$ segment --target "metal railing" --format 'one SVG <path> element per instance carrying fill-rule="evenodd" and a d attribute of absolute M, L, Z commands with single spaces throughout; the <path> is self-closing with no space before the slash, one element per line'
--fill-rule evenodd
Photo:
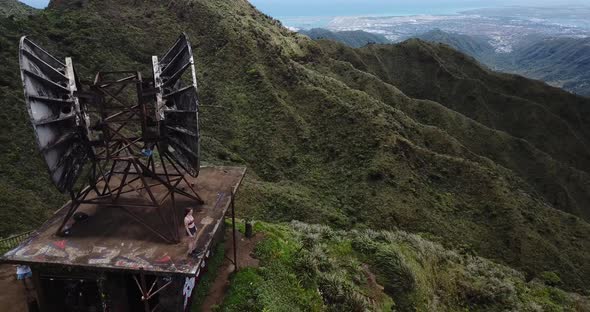
<path fill-rule="evenodd" d="M 19 234 L 8 237 L 9 238 L 0 239 L 0 254 L 3 254 L 11 249 L 15 248 L 16 247 L 25 240 L 29 237 L 32 232 L 31 231 Z"/>

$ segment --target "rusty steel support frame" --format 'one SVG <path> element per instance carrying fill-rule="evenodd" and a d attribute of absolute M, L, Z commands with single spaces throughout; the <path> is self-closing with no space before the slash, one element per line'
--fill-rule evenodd
<path fill-rule="evenodd" d="M 160 304 L 156 304 L 153 308 L 150 307 L 149 300 L 154 296 L 173 283 L 171 280 L 154 291 L 154 288 L 157 283 L 158 279 L 156 277 L 148 290 L 145 274 L 143 270 L 139 273 L 140 279 L 138 280 L 136 275 L 132 275 L 133 278 L 140 291 L 141 295 L 141 300 L 144 305 L 144 312 L 152 312 L 156 311 Z"/>
<path fill-rule="evenodd" d="M 175 194 L 183 195 L 202 205 L 203 201 L 181 170 L 181 166 L 162 149 L 158 134 L 158 129 L 149 130 L 151 120 L 146 100 L 145 84 L 139 72 L 125 71 L 99 72 L 93 83 L 94 106 L 98 108 L 102 123 L 96 127 L 102 134 L 101 138 L 89 143 L 94 150 L 94 160 L 89 171 L 87 184 L 78 191 L 70 193 L 71 201 L 67 212 L 57 231 L 58 236 L 63 234 L 65 226 L 82 204 L 92 204 L 120 208 L 134 220 L 165 241 L 171 243 L 180 243 L 178 212 L 176 207 Z M 163 232 L 150 225 L 133 211 L 133 208 L 154 208 L 166 230 Z M 145 198 L 145 203 L 126 204 L 120 201 L 121 195 L 134 192 Z M 128 86 L 136 86 L 134 91 L 137 97 L 137 103 L 132 103 L 121 95 Z M 166 190 L 160 198 L 155 197 L 154 187 L 163 186 Z M 104 79 L 113 75 L 126 75 L 122 78 L 111 80 Z M 134 133 L 141 129 L 142 137 L 137 137 Z M 159 160 L 161 171 L 156 169 L 156 160 Z M 170 201 L 168 216 L 165 209 L 168 201 Z M 183 189 L 178 186 L 184 181 Z M 157 151 L 158 159 L 153 156 Z M 109 89 L 116 87 L 114 92 Z M 143 154 L 147 150 L 149 154 Z M 115 183 L 117 177 L 119 182 Z"/>

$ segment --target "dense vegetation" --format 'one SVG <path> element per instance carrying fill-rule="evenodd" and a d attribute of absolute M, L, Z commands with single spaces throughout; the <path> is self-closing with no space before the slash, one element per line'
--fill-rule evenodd
<path fill-rule="evenodd" d="M 256 246 L 255 256 L 261 260 L 261 267 L 243 269 L 233 276 L 230 290 L 219 310 L 224 311 L 455 311 L 559 311 L 584 310 L 590 308 L 590 301 L 578 295 L 567 293 L 557 288 L 562 281 L 552 272 L 544 272 L 540 278 L 527 282 L 523 274 L 512 269 L 473 255 L 451 251 L 420 236 L 400 231 L 374 231 L 370 230 L 336 231 L 326 226 L 308 225 L 297 221 L 287 225 L 255 224 L 255 231 L 266 238 Z"/>
<path fill-rule="evenodd" d="M 379 34 L 375 34 L 363 31 L 336 31 L 336 32 L 321 28 L 314 28 L 307 30 L 301 30 L 298 32 L 315 40 L 322 39 L 328 39 L 337 41 L 345 44 L 351 47 L 360 47 L 364 46 L 368 44 L 380 44 L 391 43 L 385 36 Z"/>
<path fill-rule="evenodd" d="M 487 158 L 517 173 L 539 192 L 554 207 L 589 219 L 590 190 L 588 186 L 589 133 L 586 125 L 590 118 L 589 100 L 571 95 L 561 90 L 515 76 L 495 73 L 481 67 L 472 59 L 445 46 L 434 46 L 418 40 L 410 40 L 397 45 L 368 46 L 362 49 L 350 50 L 327 41 L 319 42 L 333 57 L 350 63 L 353 67 L 342 66 L 338 76 L 350 86 L 367 92 L 387 103 L 402 110 L 420 122 L 438 127 L 450 134 L 469 150 Z M 389 83 L 398 87 L 407 95 L 437 102 L 420 102 L 408 103 L 391 90 L 379 90 L 356 76 L 374 79 L 364 73 L 370 73 Z"/>
<path fill-rule="evenodd" d="M 34 227 L 64 200 L 49 184 L 35 147 L 22 97 L 16 54 L 19 36 L 25 33 L 59 56 L 72 56 L 82 79 L 90 79 L 96 71 L 128 67 L 141 68 L 148 77 L 150 55 L 164 52 L 182 30 L 189 34 L 197 60 L 201 102 L 217 107 L 202 107 L 203 151 L 206 162 L 248 165 L 250 173 L 240 192 L 238 205 L 241 215 L 271 222 L 301 221 L 357 230 L 361 236 L 373 241 L 356 261 L 372 265 L 385 292 L 379 304 L 427 308 L 435 302 L 449 309 L 477 305 L 520 307 L 533 303 L 550 306 L 574 304 L 568 294 L 555 299 L 549 290 L 523 281 L 550 279 L 561 288 L 587 295 L 590 288 L 590 216 L 589 137 L 590 101 L 521 77 L 497 74 L 479 66 L 473 59 L 442 45 L 413 40 L 396 45 L 370 45 L 358 50 L 330 41 L 314 41 L 286 29 L 242 0 L 148 1 L 116 0 L 54 0 L 49 9 L 25 19 L 0 18 L 0 123 L 2 146 L 0 153 L 0 235 L 5 235 Z M 447 247 L 476 254 L 484 269 L 478 268 L 464 276 L 475 279 L 495 278 L 496 268 L 509 286 L 504 297 L 489 297 L 483 281 L 483 290 L 470 290 L 453 284 L 440 286 L 437 274 L 453 274 L 452 265 L 424 263 L 425 267 L 414 267 L 421 254 L 404 254 L 413 273 L 396 282 L 387 282 L 387 270 L 374 261 L 394 261 L 401 251 L 378 234 L 399 229 L 426 234 Z M 345 263 L 307 280 L 310 284 L 298 285 L 299 275 L 284 277 L 286 293 L 270 289 L 257 304 L 271 304 L 263 300 L 286 300 L 297 293 L 297 304 L 321 307 L 327 303 L 360 304 L 358 284 L 344 275 L 346 287 L 329 290 L 338 282 L 333 275 L 346 268 Z M 254 271 L 235 279 L 234 284 L 273 277 Z M 321 283 L 331 292 L 328 299 L 319 297 L 312 283 Z M 508 271 L 478 257 L 490 258 L 524 273 Z M 440 287 L 445 291 L 438 300 L 431 292 Z M 259 256 L 266 264 L 268 257 L 262 246 Z M 337 232 L 342 239 L 354 242 L 353 237 Z M 349 295 L 359 300 L 352 303 L 341 298 Z M 523 299 L 523 293 L 537 292 L 541 293 Z"/>

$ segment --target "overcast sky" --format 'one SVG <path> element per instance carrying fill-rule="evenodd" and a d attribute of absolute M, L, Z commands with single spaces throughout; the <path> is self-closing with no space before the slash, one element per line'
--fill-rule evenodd
<path fill-rule="evenodd" d="M 547 6 L 566 5 L 586 5 L 590 4 L 590 0 L 451 0 L 453 1 L 445 0 L 250 0 L 254 5 L 262 11 L 273 16 L 325 16 L 375 14 L 394 14 L 398 12 L 402 14 L 433 14 L 445 11 L 452 11 L 458 9 L 478 8 L 511 5 L 543 5 Z M 41 8 L 46 6 L 49 0 L 21 0 L 34 7 Z"/>
<path fill-rule="evenodd" d="M 31 6 L 38 8 L 44 8 L 47 4 L 50 1 L 46 0 L 19 0 Z"/>

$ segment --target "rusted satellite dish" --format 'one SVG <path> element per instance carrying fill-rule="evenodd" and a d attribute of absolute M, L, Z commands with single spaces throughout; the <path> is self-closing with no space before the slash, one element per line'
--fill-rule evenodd
<path fill-rule="evenodd" d="M 81 111 L 79 102 L 75 94 L 77 90 L 77 81 L 72 63 L 70 58 L 66 58 L 64 63 L 60 61 L 25 37 L 20 40 L 19 56 L 21 73 L 28 112 L 36 137 L 39 148 L 48 167 L 51 179 L 55 186 L 62 192 L 71 191 L 84 166 L 93 151 L 89 148 L 86 127 L 87 116 Z"/>
<path fill-rule="evenodd" d="M 171 49 L 161 58 L 153 57 L 154 79 L 155 86 L 158 90 L 156 109 L 156 116 L 160 123 L 160 135 L 162 139 L 163 150 L 178 162 L 192 176 L 198 175 L 200 165 L 198 108 L 197 85 L 192 49 L 186 35 L 182 34 Z"/>
<path fill-rule="evenodd" d="M 78 81 L 70 58 L 60 61 L 25 37 L 20 40 L 20 63 L 26 102 L 38 145 L 48 167 L 53 182 L 60 191 L 71 195 L 72 201 L 58 233 L 63 233 L 64 226 L 82 203 L 122 208 L 137 221 L 167 241 L 179 242 L 178 221 L 182 212 L 176 211 L 175 193 L 202 203 L 201 199 L 187 179 L 185 173 L 194 177 L 198 176 L 200 164 L 197 86 L 192 50 L 186 35 L 182 34 L 173 46 L 160 60 L 152 56 L 154 78 L 144 79 L 138 70 L 98 72 L 93 82 L 83 84 Z M 156 208 L 162 223 L 167 225 L 163 232 L 161 226 L 151 225 L 130 209 L 137 208 Z M 144 197 L 145 201 L 120 201 L 128 193 L 137 193 Z M 87 183 L 82 185 L 75 184 L 83 172 L 87 172 Z"/>

